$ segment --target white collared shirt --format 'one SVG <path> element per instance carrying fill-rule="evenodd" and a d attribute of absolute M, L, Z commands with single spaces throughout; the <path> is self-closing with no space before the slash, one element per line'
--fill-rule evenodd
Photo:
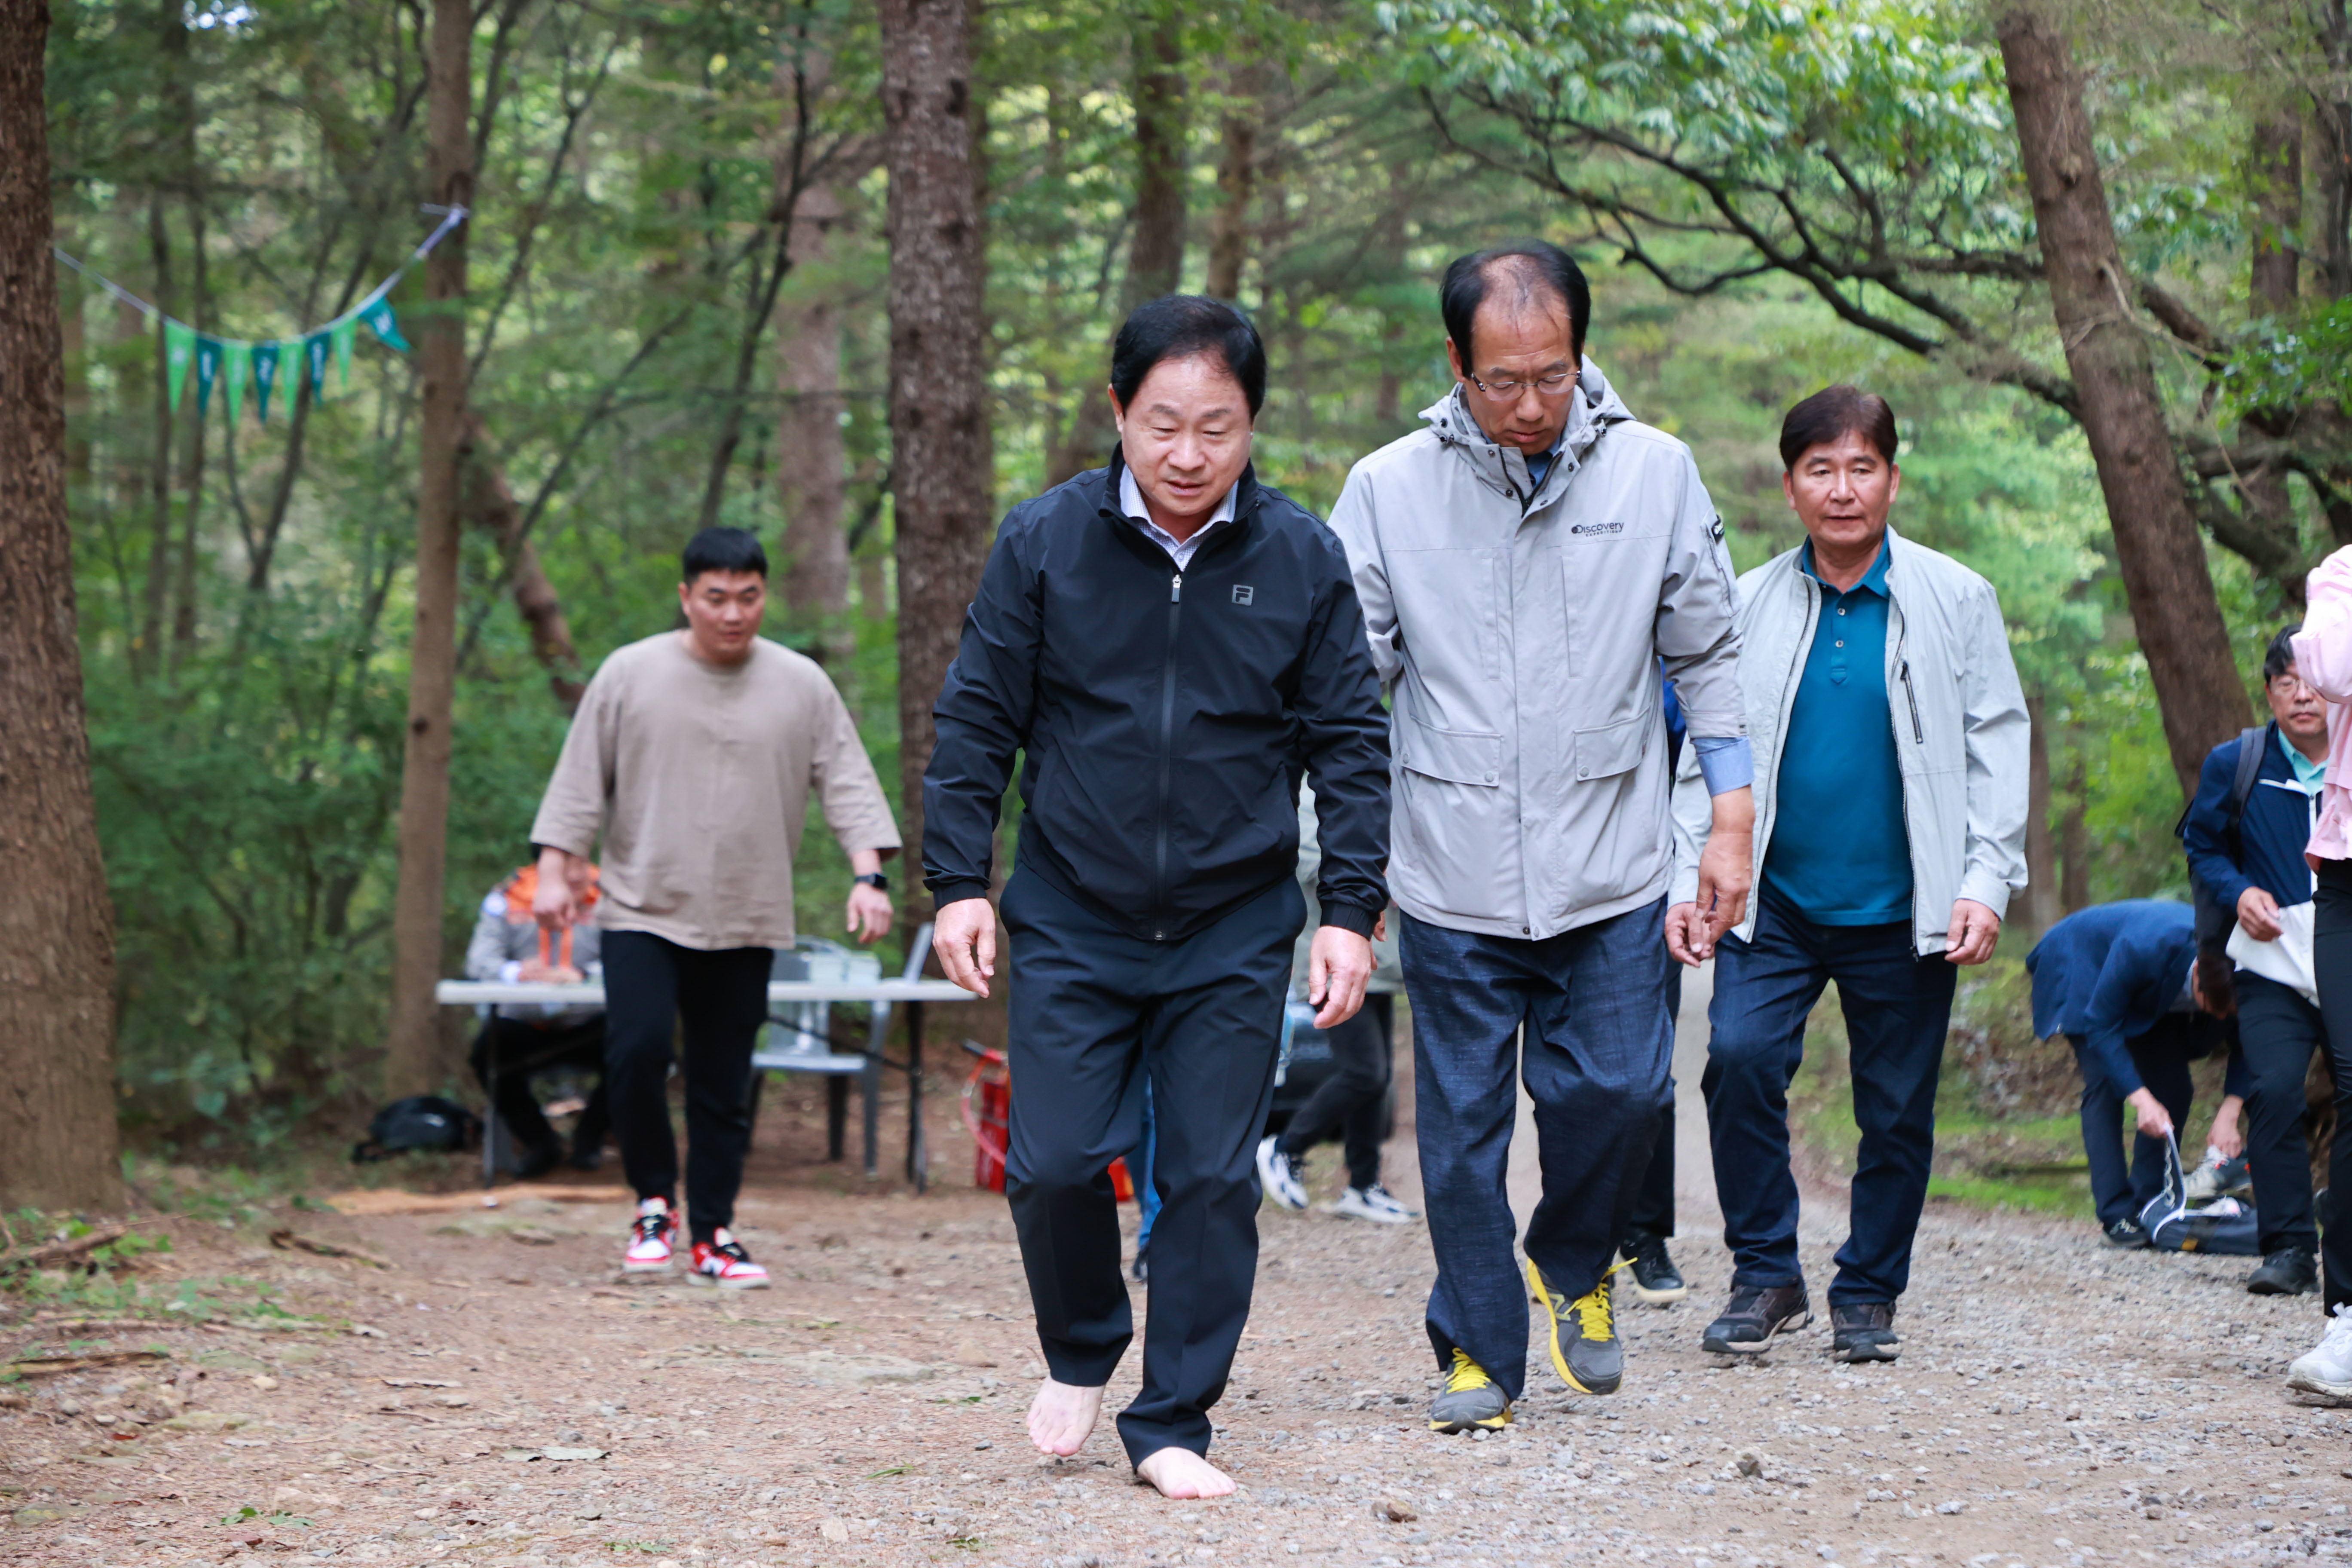
<path fill-rule="evenodd" d="M 1207 521 L 1181 542 L 1151 521 L 1146 502 L 1129 468 L 1120 467 L 1120 500 L 1124 514 L 1169 553 L 1179 572 L 1185 570 L 1202 542 L 1218 527 L 1232 522 L 1235 518 L 1238 484 L 1228 490 Z"/>

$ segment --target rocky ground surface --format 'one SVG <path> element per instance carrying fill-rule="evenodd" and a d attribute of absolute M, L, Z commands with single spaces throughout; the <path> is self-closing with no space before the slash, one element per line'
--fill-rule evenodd
<path fill-rule="evenodd" d="M 1568 1394 L 1537 1349 L 1518 1420 L 1507 1435 L 1441 1438 L 1421 1421 L 1435 1380 L 1419 1312 L 1432 1273 L 1424 1231 L 1267 1210 L 1258 1297 L 1213 1455 L 1242 1485 L 1218 1503 L 1170 1503 L 1133 1482 L 1108 1426 L 1073 1459 L 1038 1457 L 1021 1422 L 1039 1365 L 1008 1217 L 942 1152 L 937 1186 L 920 1198 L 812 1161 L 820 1119 L 772 1095 L 741 1227 L 777 1284 L 757 1294 L 615 1282 L 625 1205 L 552 1205 L 512 1191 L 496 1211 L 362 1218 L 280 1211 L 257 1228 L 178 1227 L 165 1273 L 271 1282 L 284 1309 L 328 1328 L 67 1329 L 53 1321 L 0 1323 L 5 1348 L 162 1345 L 169 1360 L 32 1378 L 0 1394 L 0 1558 L 21 1563 L 185 1564 L 261 1552 L 361 1563 L 547 1565 L 1115 1564 L 1685 1563 L 1696 1568 L 1814 1563 L 2029 1566 L 2352 1557 L 2352 1415 L 2290 1400 L 2283 1368 L 2318 1337 L 2316 1304 L 2244 1295 L 2245 1261 L 2105 1252 L 2088 1226 L 1934 1207 L 1923 1231 L 1897 1364 L 1839 1369 L 1819 1327 L 1758 1360 L 1726 1365 L 1696 1344 L 1727 1282 L 1689 1093 L 1683 1098 L 1684 1266 L 1696 1289 L 1684 1305 L 1626 1311 L 1627 1387 L 1609 1400 Z M 392 1268 L 269 1247 L 272 1226 L 373 1248 Z M 1843 1205 L 1827 1191 L 1809 1204 L 1807 1269 L 1825 1282 Z M 1391 1154 L 1391 1186 L 1414 1194 L 1409 1120 Z M 1112 1405 L 1133 1391 L 1132 1356 Z"/>

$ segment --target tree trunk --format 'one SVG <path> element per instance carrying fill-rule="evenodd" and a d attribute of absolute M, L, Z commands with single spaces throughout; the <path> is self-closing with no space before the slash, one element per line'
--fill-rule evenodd
<path fill-rule="evenodd" d="M 206 461 L 206 417 L 198 410 L 191 420 L 183 462 L 184 507 L 173 589 L 174 612 L 170 660 L 175 668 L 194 650 L 197 634 L 197 578 L 199 531 Z M 201 193 L 191 196 L 192 285 L 190 323 L 201 331 L 208 323 L 207 270 L 205 251 L 206 226 Z"/>
<path fill-rule="evenodd" d="M 1249 238 L 1248 213 L 1255 183 L 1256 129 L 1264 110 L 1257 98 L 1257 68 L 1245 65 L 1234 72 L 1233 91 L 1234 100 L 1223 118 L 1223 145 L 1217 174 L 1219 204 L 1212 218 L 1205 291 L 1213 297 L 1238 301 Z"/>
<path fill-rule="evenodd" d="M 2321 210 L 2315 258 L 2326 295 L 2332 300 L 2352 299 L 2352 14 L 2344 0 L 2324 0 L 2311 7 L 2328 68 L 2324 78 L 2325 89 L 2314 88 L 2315 117 L 2320 132 L 2314 163 Z"/>
<path fill-rule="evenodd" d="M 1132 96 L 1138 175 L 1129 253 L 1119 298 L 1121 321 L 1139 305 L 1175 291 L 1180 283 L 1187 209 L 1186 174 L 1190 109 L 1183 87 L 1182 11 L 1181 0 L 1163 0 L 1138 23 L 1132 34 Z M 1048 485 L 1057 484 L 1102 462 L 1117 432 L 1104 384 L 1096 382 L 1085 392 L 1066 438 L 1048 473 Z"/>
<path fill-rule="evenodd" d="M 463 415 L 461 504 L 464 519 L 491 535 L 498 542 L 517 610 L 528 631 L 535 656 L 548 671 L 551 692 L 568 713 L 575 710 L 585 689 L 580 659 L 559 598 L 523 529 L 525 510 L 518 504 L 504 472 L 487 459 L 488 447 L 478 416 L 468 410 Z"/>
<path fill-rule="evenodd" d="M 2028 915 L 2037 933 L 2045 931 L 2063 915 L 2056 846 L 2051 825 L 2053 790 L 2047 733 L 2046 706 L 2038 693 L 2029 692 L 2026 699 L 2029 719 L 2029 812 L 2025 846 L 2028 872 Z"/>
<path fill-rule="evenodd" d="M 0 882 L 9 892 L 0 902 L 0 1207 L 110 1209 L 121 1202 L 113 1074 L 115 1046 L 113 929 L 90 785 L 65 484 L 62 336 L 52 238 L 44 58 L 49 13 L 42 0 L 0 0 Z"/>
<path fill-rule="evenodd" d="M 896 542 L 902 828 L 912 863 L 920 861 L 922 781 L 934 743 L 932 709 L 957 647 L 965 612 L 980 577 L 992 500 L 982 311 L 985 265 L 976 211 L 971 111 L 971 71 L 967 0 L 880 0 L 888 195 L 890 357 L 888 387 Z M 905 877 L 910 925 L 930 903 L 911 868 Z"/>
<path fill-rule="evenodd" d="M 428 310 L 418 321 L 422 401 L 415 616 L 398 838 L 399 870 L 394 913 L 394 967 L 384 1080 L 388 1099 L 426 1091 L 441 1078 L 439 1014 L 433 996 L 442 963 L 441 931 L 456 650 L 461 449 L 464 430 L 465 326 L 467 228 L 462 224 L 437 245 L 425 262 Z M 475 173 L 469 121 L 472 11 L 467 0 L 433 0 L 428 74 L 427 138 L 432 201 L 442 205 L 472 205 Z"/>
<path fill-rule="evenodd" d="M 2250 316 L 2292 319 L 2297 310 L 2302 216 L 2302 123 L 2294 112 L 2275 112 L 2256 118 L 2249 159 Z M 2284 467 L 2276 462 L 2242 469 L 2235 479 L 2249 529 L 2270 541 L 2280 567 L 2273 574 L 2291 602 L 2302 599 L 2304 550 Z M 2254 416 L 2241 428 L 2242 438 L 2256 441 L 2287 436 L 2294 416 Z"/>
<path fill-rule="evenodd" d="M 150 548 L 143 585 L 142 613 L 135 641 L 132 668 L 141 675 L 155 675 L 162 668 L 173 533 L 171 506 L 173 410 L 172 406 L 167 338 L 162 321 L 153 321 L 155 382 L 149 485 L 151 510 Z M 174 311 L 170 248 L 162 195 L 152 195 L 148 205 L 148 227 L 155 291 L 152 303 L 166 316 Z"/>
<path fill-rule="evenodd" d="M 2082 421 L 2101 481 L 2128 602 L 2159 706 L 2171 759 L 2183 793 L 2190 791 L 2206 752 L 2245 725 L 2249 710 L 2156 384 L 2147 340 L 2132 318 L 2126 284 L 2070 45 L 2053 21 L 2030 3 L 2000 12 L 1996 24 L 2058 330 L 2082 403 Z"/>
<path fill-rule="evenodd" d="M 2074 757 L 2061 823 L 2059 850 L 2062 866 L 2061 899 L 2063 914 L 2070 914 L 2090 906 L 2090 849 L 2086 821 L 2087 777 L 2079 731 L 2070 734 L 2070 749 Z"/>
<path fill-rule="evenodd" d="M 846 501 L 846 462 L 841 427 L 840 366 L 843 339 L 837 291 L 825 275 L 829 237 L 845 215 L 829 185 L 812 188 L 801 203 L 793 250 L 805 263 L 801 277 L 818 281 L 782 300 L 777 371 L 784 398 L 776 435 L 776 496 L 782 520 L 783 596 L 792 625 L 818 630 L 830 649 L 848 605 L 848 558 L 844 517 Z"/>

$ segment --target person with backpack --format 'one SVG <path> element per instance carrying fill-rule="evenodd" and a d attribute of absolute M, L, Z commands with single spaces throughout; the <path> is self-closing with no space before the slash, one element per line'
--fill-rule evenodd
<path fill-rule="evenodd" d="M 2263 659 L 2263 689 L 2273 719 L 2213 749 L 2203 764 L 2198 790 L 2181 823 L 2181 837 L 2197 892 L 2200 946 L 2225 940 L 2235 995 L 2240 1052 L 2248 1070 L 2246 1157 L 2253 1186 L 2263 1260 L 2245 1283 L 2252 1293 L 2299 1295 L 2317 1289 L 2317 1234 L 2305 1131 L 2305 1083 L 2313 1053 L 2326 1042 L 2311 968 L 2314 876 L 2303 855 L 2317 820 L 2328 737 L 2327 704 L 2300 676 L 2289 626 L 2273 637 Z"/>
<path fill-rule="evenodd" d="M 2172 900 L 2135 900 L 2092 906 L 2053 924 L 2025 960 L 2032 978 L 2032 1025 L 2037 1039 L 2064 1035 L 2083 1068 L 2081 1127 L 2099 1224 L 2109 1245 L 2132 1250 L 2151 1245 L 2138 1216 L 2164 1187 L 2168 1175 L 2168 1141 L 2187 1121 L 2193 1104 L 2189 1061 L 2210 1053 L 2225 1038 L 2216 1021 L 2228 1010 L 2218 986 L 2200 985 L 2195 913 L 2189 905 Z M 2127 1165 L 2118 1133 L 2125 1109 L 2132 1110 L 2137 1134 Z M 2243 1096 L 2242 1062 L 2233 1056 L 2225 1095 Z"/>

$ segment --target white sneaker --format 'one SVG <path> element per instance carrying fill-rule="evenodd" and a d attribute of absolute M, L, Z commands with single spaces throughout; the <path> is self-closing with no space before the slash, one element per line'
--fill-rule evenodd
<path fill-rule="evenodd" d="M 1293 1210 L 1304 1210 L 1307 1205 L 1307 1194 L 1297 1173 L 1292 1159 L 1279 1151 L 1277 1137 L 1269 1135 L 1262 1139 L 1256 1152 L 1256 1164 L 1265 1198 L 1283 1207 Z"/>
<path fill-rule="evenodd" d="M 2294 1389 L 2340 1399 L 2352 1397 L 2352 1304 L 2338 1304 L 2319 1345 L 2290 1364 L 2289 1385 Z"/>
<path fill-rule="evenodd" d="M 2203 1160 L 2184 1178 L 2184 1201 L 2191 1206 L 2201 1206 L 2223 1196 L 2241 1196 L 2252 1193 L 2248 1163 L 2242 1155 L 2232 1160 L 2209 1145 Z"/>
<path fill-rule="evenodd" d="M 1329 1212 L 1382 1224 L 1400 1225 L 1409 1223 L 1420 1217 L 1418 1213 L 1404 1206 L 1377 1183 L 1366 1188 L 1347 1187 L 1339 1199 L 1328 1206 Z"/>
<path fill-rule="evenodd" d="M 665 1273 L 672 1270 L 675 1244 L 676 1219 L 664 1198 L 650 1196 L 640 1203 L 622 1266 L 624 1273 Z"/>

